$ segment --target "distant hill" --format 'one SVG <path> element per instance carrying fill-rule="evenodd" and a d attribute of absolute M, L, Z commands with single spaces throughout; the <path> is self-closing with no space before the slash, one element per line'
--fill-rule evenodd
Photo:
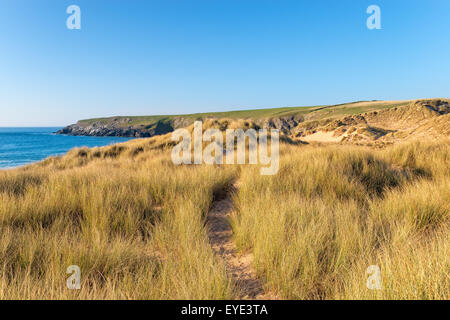
<path fill-rule="evenodd" d="M 424 100 L 380 101 L 362 101 L 336 105 L 305 107 L 292 107 L 248 110 L 225 112 L 189 114 L 183 115 L 133 116 L 122 116 L 81 120 L 76 124 L 64 128 L 57 133 L 72 135 L 107 136 L 146 137 L 165 134 L 180 128 L 188 126 L 196 120 L 205 120 L 210 119 L 217 120 L 217 124 L 221 129 L 228 127 L 277 128 L 290 138 L 307 142 L 313 141 L 326 142 L 349 142 L 355 144 L 390 143 L 413 136 L 423 135 L 435 137 L 449 136 L 449 99 L 428 99 Z"/>
<path fill-rule="evenodd" d="M 187 126 L 196 120 L 215 119 L 230 119 L 234 120 L 239 119 L 265 120 L 288 119 L 293 119 L 297 122 L 303 122 L 304 120 L 319 119 L 348 115 L 398 106 L 407 104 L 410 101 L 368 101 L 366 102 L 355 102 L 343 104 L 326 106 L 300 107 L 291 107 L 264 109 L 245 110 L 225 112 L 203 113 L 179 115 L 133 116 L 120 116 L 105 118 L 98 118 L 82 120 L 59 131 L 60 134 L 79 135 L 104 136 L 147 137 L 163 134 L 170 132 L 178 128 Z"/>

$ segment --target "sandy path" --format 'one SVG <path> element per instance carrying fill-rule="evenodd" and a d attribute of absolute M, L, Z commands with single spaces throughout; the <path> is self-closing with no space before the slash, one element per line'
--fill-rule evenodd
<path fill-rule="evenodd" d="M 207 217 L 208 234 L 211 245 L 215 253 L 222 257 L 225 263 L 226 268 L 234 283 L 238 292 L 237 299 L 272 299 L 275 298 L 265 294 L 261 280 L 257 278 L 256 274 L 251 265 L 252 259 L 252 254 L 238 255 L 236 246 L 232 238 L 233 232 L 228 220 L 234 208 L 231 194 L 237 190 L 235 186 L 232 191 L 228 193 L 224 199 L 214 201 L 213 206 Z"/>

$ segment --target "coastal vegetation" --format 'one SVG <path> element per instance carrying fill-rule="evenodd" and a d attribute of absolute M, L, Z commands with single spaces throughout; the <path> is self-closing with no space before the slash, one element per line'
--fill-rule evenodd
<path fill-rule="evenodd" d="M 388 145 L 358 145 L 351 139 L 331 143 L 315 142 L 306 143 L 291 136 L 280 136 L 280 165 L 277 175 L 262 176 L 259 165 L 175 165 L 170 158 L 174 143 L 169 134 L 99 148 L 77 148 L 60 157 L 52 157 L 38 163 L 12 170 L 0 171 L 0 299 L 231 299 L 244 296 L 246 282 L 239 282 L 229 271 L 230 262 L 212 249 L 209 214 L 219 201 L 229 201 L 231 205 L 227 221 L 232 231 L 231 241 L 237 246 L 236 258 L 244 257 L 253 270 L 252 275 L 264 291 L 264 297 L 280 299 L 448 299 L 450 295 L 450 206 L 450 143 L 448 139 L 407 139 Z M 422 123 L 428 132 L 431 124 L 436 132 L 445 133 L 448 114 L 441 104 L 431 104 L 441 108 L 424 116 Z M 211 119 L 204 123 L 204 128 L 248 127 L 252 123 L 242 118 L 234 121 Z M 80 266 L 81 284 L 79 291 L 67 288 L 67 268 L 72 265 Z M 381 289 L 372 290 L 366 286 L 369 266 L 376 266 L 380 269 Z M 323 127 L 324 132 L 334 123 L 329 121 Z M 387 115 L 394 119 L 395 110 Z M 399 123 L 404 120 L 399 114 Z"/>
<path fill-rule="evenodd" d="M 23 168 L 0 173 L 0 298 L 41 299 L 231 299 L 242 289 L 233 283 L 221 259 L 213 253 L 207 235 L 206 216 L 214 201 L 226 192 L 231 192 L 235 207 L 230 221 L 240 254 L 252 253 L 254 259 L 252 264 L 266 291 L 286 299 L 370 299 L 374 298 L 445 299 L 449 298 L 449 234 L 450 146 L 447 142 L 407 143 L 380 150 L 353 146 L 344 147 L 280 144 L 280 172 L 273 176 L 260 176 L 257 166 L 175 165 L 170 161 L 170 138 L 163 136 L 94 149 L 74 149 L 66 155 Z M 80 291 L 66 288 L 66 267 L 77 264 L 82 271 Z M 375 264 L 381 268 L 382 290 L 368 290 L 366 268 Z M 231 185 L 237 183 L 238 188 L 232 191 Z"/>

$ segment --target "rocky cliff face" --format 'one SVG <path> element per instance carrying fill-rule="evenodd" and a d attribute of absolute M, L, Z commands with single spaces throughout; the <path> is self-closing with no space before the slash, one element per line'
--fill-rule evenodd
<path fill-rule="evenodd" d="M 103 126 L 99 127 L 95 126 L 82 126 L 78 124 L 73 124 L 62 129 L 57 132 L 59 134 L 63 134 L 77 136 L 105 136 L 128 137 L 150 137 L 156 134 L 146 130 L 144 131 L 139 129 L 131 128 L 111 128 L 107 126 Z"/>
<path fill-rule="evenodd" d="M 77 136 L 105 136 L 128 137 L 150 137 L 169 133 L 179 128 L 187 127 L 192 124 L 194 120 L 181 117 L 175 117 L 168 121 L 159 121 L 143 125 L 128 125 L 132 122 L 130 118 L 120 118 L 112 119 L 108 122 L 100 121 L 89 123 L 82 121 L 66 127 L 58 131 L 57 134 L 63 134 Z M 256 121 L 248 120 L 254 122 L 260 127 L 269 129 L 273 128 L 278 129 L 284 133 L 288 133 L 300 123 L 304 120 L 300 117 L 290 116 L 267 119 Z"/>
<path fill-rule="evenodd" d="M 57 134 L 63 134 L 77 136 L 104 136 L 127 137 L 151 137 L 157 135 L 165 134 L 174 131 L 174 127 L 172 123 L 165 121 L 160 121 L 147 125 L 126 125 L 127 121 L 132 121 L 126 118 L 123 118 L 115 120 L 105 124 L 103 121 L 94 122 L 89 124 L 83 122 L 79 122 L 76 124 L 70 125 L 58 131 Z"/>
<path fill-rule="evenodd" d="M 304 121 L 305 120 L 301 117 L 295 116 L 289 116 L 285 117 L 282 117 L 263 120 L 262 127 L 268 129 L 277 129 L 286 134 L 291 133 L 291 130 L 295 128 L 298 124 Z"/>

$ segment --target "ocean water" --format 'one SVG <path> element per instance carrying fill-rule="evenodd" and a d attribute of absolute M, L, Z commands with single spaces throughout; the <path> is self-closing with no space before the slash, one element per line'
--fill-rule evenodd
<path fill-rule="evenodd" d="M 84 146 L 89 147 L 104 146 L 129 140 L 131 138 L 109 137 L 95 137 L 75 136 L 57 135 L 53 133 L 62 128 L 54 127 L 50 128 L 0 128 L 0 169 L 11 168 L 20 166 L 45 159 L 50 156 L 59 155 L 63 154 L 75 147 L 80 147 Z"/>

